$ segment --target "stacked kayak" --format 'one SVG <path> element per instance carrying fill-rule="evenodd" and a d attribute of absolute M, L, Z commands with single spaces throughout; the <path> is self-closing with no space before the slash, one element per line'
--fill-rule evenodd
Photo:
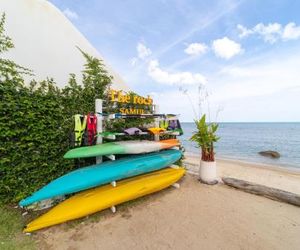
<path fill-rule="evenodd" d="M 64 157 L 69 159 L 76 158 L 82 158 L 116 154 L 130 154 L 132 155 L 115 161 L 109 161 L 76 170 L 68 173 L 54 180 L 34 193 L 30 196 L 20 201 L 19 204 L 22 207 L 30 205 L 34 203 L 64 195 L 74 195 L 62 202 L 45 214 L 28 224 L 23 232 L 31 232 L 46 227 L 82 217 L 139 197 L 161 190 L 171 185 L 177 181 L 184 175 L 185 171 L 183 168 L 168 168 L 182 157 L 181 151 L 176 149 L 170 149 L 179 145 L 178 139 L 171 139 L 157 142 L 151 141 L 133 141 L 113 142 L 73 149 L 67 152 Z M 117 181 L 116 186 L 111 184 Z"/>
<path fill-rule="evenodd" d="M 56 179 L 51 182 L 25 199 L 20 201 L 19 205 L 23 207 L 42 200 L 52 198 L 58 196 L 74 193 L 87 189 L 123 179 L 142 174 L 158 170 L 169 166 L 180 159 L 182 155 L 181 151 L 177 150 L 167 150 L 164 151 L 131 157 L 127 157 L 119 160 L 105 162 L 100 164 L 82 168 L 71 172 Z"/>
<path fill-rule="evenodd" d="M 25 227 L 24 232 L 30 232 L 57 224 L 89 215 L 121 203 L 147 195 L 161 190 L 171 185 L 180 179 L 186 171 L 182 168 L 175 169 L 171 168 L 167 168 L 162 170 L 120 181 L 116 187 L 112 187 L 111 185 L 107 185 L 93 189 L 88 190 L 75 195 L 59 204 L 48 212 L 30 223 Z"/>
<path fill-rule="evenodd" d="M 64 158 L 68 159 L 93 157 L 114 154 L 139 154 L 152 152 L 170 148 L 175 147 L 181 145 L 177 139 L 168 139 L 170 140 L 152 141 L 145 140 L 125 141 L 111 142 L 92 146 L 88 146 L 76 148 L 69 151 L 64 155 Z"/>

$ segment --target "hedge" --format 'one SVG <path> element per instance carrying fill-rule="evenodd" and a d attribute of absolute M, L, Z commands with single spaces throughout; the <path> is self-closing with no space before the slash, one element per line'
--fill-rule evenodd
<path fill-rule="evenodd" d="M 19 84 L 18 86 L 10 81 L 5 81 L 0 83 L 0 95 L 1 99 L 0 108 L 0 152 L 1 156 L 0 161 L 0 192 L 1 200 L 6 202 L 17 201 L 23 198 L 55 178 L 75 168 L 74 162 L 64 160 L 63 155 L 71 146 L 69 136 L 73 129 L 73 115 L 79 113 L 85 113 L 94 111 L 94 106 L 95 98 L 103 98 L 103 93 L 96 94 L 99 89 L 97 84 L 93 85 L 86 84 L 82 86 L 72 82 L 66 87 L 62 89 L 57 88 L 53 80 L 49 79 L 38 84 L 34 82 L 29 86 Z M 74 76 L 70 79 L 74 80 Z"/>
<path fill-rule="evenodd" d="M 62 89 L 57 88 L 53 80 L 49 79 L 39 83 L 33 81 L 29 85 L 25 85 L 22 73 L 31 74 L 31 72 L 8 59 L 0 58 L 0 171 L 0 197 L 2 202 L 8 202 L 17 201 L 23 198 L 53 179 L 75 168 L 75 164 L 70 161 L 65 161 L 62 156 L 68 149 L 70 144 L 68 138 L 69 133 L 72 129 L 72 115 L 79 112 L 84 113 L 93 110 L 94 98 L 103 97 L 105 89 L 112 79 L 106 74 L 100 61 L 82 52 L 87 59 L 82 86 L 77 84 L 75 76 L 71 75 L 68 86 Z M 11 39 L 4 34 L 5 14 L 0 21 L 0 54 L 14 47 Z"/>
<path fill-rule="evenodd" d="M 24 74 L 34 74 L 30 70 L 19 65 L 12 61 L 0 57 L 0 177 L 0 202 L 8 203 L 17 202 L 56 178 L 76 168 L 94 163 L 94 159 L 86 161 L 63 160 L 63 155 L 71 148 L 70 135 L 74 129 L 73 115 L 94 112 L 95 98 L 102 98 L 106 107 L 106 112 L 114 112 L 125 104 L 112 105 L 108 100 L 107 92 L 113 78 L 108 75 L 101 60 L 88 55 L 79 49 L 86 60 L 82 73 L 82 84 L 78 83 L 74 74 L 70 74 L 69 81 L 64 88 L 58 88 L 54 80 L 50 78 L 40 82 L 33 81 L 28 84 L 24 81 Z M 104 123 L 109 131 L 119 131 L 125 128 L 141 125 L 152 121 L 152 119 L 118 119 Z M 4 27 L 5 17 L 4 13 L 0 19 L 0 55 L 14 47 L 12 40 L 6 35 Z M 138 139 L 134 138 L 127 137 L 127 139 Z"/>

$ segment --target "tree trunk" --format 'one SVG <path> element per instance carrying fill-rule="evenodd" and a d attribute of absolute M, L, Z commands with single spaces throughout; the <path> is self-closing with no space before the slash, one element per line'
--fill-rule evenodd
<path fill-rule="evenodd" d="M 202 148 L 202 155 L 201 159 L 204 161 L 209 162 L 213 162 L 215 160 L 214 156 L 214 152 L 213 145 L 212 143 L 211 147 L 205 150 L 206 149 Z"/>

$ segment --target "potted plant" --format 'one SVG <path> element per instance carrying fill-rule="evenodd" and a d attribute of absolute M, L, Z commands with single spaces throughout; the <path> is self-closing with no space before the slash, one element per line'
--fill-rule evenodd
<path fill-rule="evenodd" d="M 206 123 L 206 117 L 204 114 L 199 120 L 195 120 L 195 125 L 196 123 L 197 130 L 189 140 L 196 142 L 201 149 L 201 157 L 199 174 L 200 178 L 199 180 L 204 183 L 209 184 L 214 184 L 218 183 L 216 175 L 216 164 L 214 154 L 214 143 L 218 141 L 219 137 L 216 136 L 216 132 L 218 128 L 218 124 L 214 123 Z"/>

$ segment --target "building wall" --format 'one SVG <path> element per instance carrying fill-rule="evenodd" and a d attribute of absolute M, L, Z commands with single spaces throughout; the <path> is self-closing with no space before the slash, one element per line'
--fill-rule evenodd
<path fill-rule="evenodd" d="M 68 81 L 69 73 L 75 73 L 80 80 L 81 78 L 81 72 L 85 61 L 79 50 L 75 47 L 77 46 L 89 54 L 103 60 L 110 75 L 114 77 L 112 88 L 119 89 L 128 90 L 128 87 L 121 77 L 112 69 L 104 58 L 99 53 L 62 13 L 54 6 L 46 0 L 0 0 L 0 13 L 6 12 L 6 32 L 13 40 L 15 47 L 4 56 L 13 60 L 23 66 L 32 69 L 35 74 L 35 79 L 41 80 L 47 77 L 53 77 L 59 86 L 64 86 Z"/>

